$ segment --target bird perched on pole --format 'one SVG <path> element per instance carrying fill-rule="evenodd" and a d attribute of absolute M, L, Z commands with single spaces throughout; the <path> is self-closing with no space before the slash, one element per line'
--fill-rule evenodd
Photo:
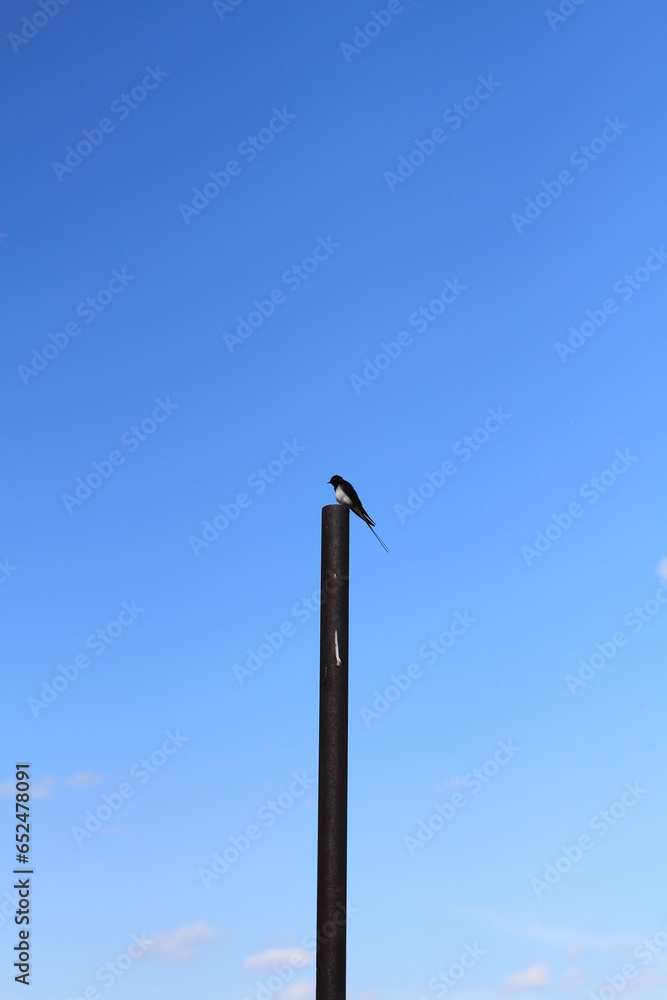
<path fill-rule="evenodd" d="M 335 497 L 338 503 L 348 507 L 367 524 L 384 549 L 388 552 L 388 548 L 374 529 L 375 522 L 370 517 L 364 508 L 355 490 L 351 484 L 338 475 L 334 475 L 328 482 L 334 487 Z"/>

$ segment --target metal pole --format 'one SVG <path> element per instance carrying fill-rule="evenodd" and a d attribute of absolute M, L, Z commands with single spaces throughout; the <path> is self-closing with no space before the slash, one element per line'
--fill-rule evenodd
<path fill-rule="evenodd" d="M 339 503 L 322 508 L 322 520 L 320 669 L 317 906 L 316 1000 L 345 1000 L 346 976 L 347 836 L 348 688 L 349 556 L 349 510 Z"/>

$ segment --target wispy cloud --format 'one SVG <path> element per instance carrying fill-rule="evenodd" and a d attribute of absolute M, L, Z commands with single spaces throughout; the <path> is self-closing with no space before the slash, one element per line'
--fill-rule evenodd
<path fill-rule="evenodd" d="M 436 788 L 436 791 L 440 793 L 454 790 L 462 786 L 463 778 L 458 776 L 453 776 L 444 783 Z"/>
<path fill-rule="evenodd" d="M 130 832 L 128 827 L 121 824 L 114 824 L 116 825 L 106 826 L 101 831 L 103 836 L 127 836 Z"/>
<path fill-rule="evenodd" d="M 37 799 L 50 798 L 52 793 L 52 789 L 58 780 L 54 777 L 47 777 L 40 780 L 32 782 L 30 791 L 31 799 Z"/>
<path fill-rule="evenodd" d="M 302 948 L 293 947 L 284 949 L 275 948 L 249 956 L 243 963 L 244 969 L 259 970 L 273 969 L 277 964 L 289 964 L 296 968 L 301 968 L 313 964 L 314 959 L 311 953 Z"/>
<path fill-rule="evenodd" d="M 569 928 L 549 928 L 538 924 L 522 925 L 513 923 L 489 911 L 477 911 L 472 915 L 489 922 L 511 936 L 526 940 L 534 940 L 566 949 L 566 953 L 572 956 L 588 951 L 621 952 L 635 946 L 637 935 L 628 935 L 594 934 Z"/>
<path fill-rule="evenodd" d="M 651 988 L 663 990 L 663 995 L 667 995 L 664 991 L 667 987 L 667 972 L 663 969 L 656 967 L 650 967 L 652 968 L 640 969 L 638 973 L 637 978 L 633 979 L 633 988 L 647 989 Z"/>
<path fill-rule="evenodd" d="M 54 786 L 60 783 L 55 776 L 48 776 L 39 780 L 32 780 L 30 786 L 30 799 L 42 799 L 51 797 Z M 82 789 L 92 787 L 102 781 L 104 776 L 88 771 L 83 771 L 72 776 L 64 782 L 67 786 Z M 10 781 L 0 783 L 0 797 L 14 798 L 15 793 L 15 783 Z"/>
<path fill-rule="evenodd" d="M 314 1000 L 315 994 L 315 980 L 303 980 L 292 984 L 279 994 L 279 1000 Z"/>
<path fill-rule="evenodd" d="M 70 777 L 67 781 L 67 786 L 78 788 L 87 788 L 92 787 L 100 783 L 103 779 L 103 775 L 94 773 L 89 771 L 82 771 Z"/>
<path fill-rule="evenodd" d="M 55 777 L 47 777 L 37 781 L 32 781 L 30 787 L 30 795 L 31 799 L 41 799 L 51 797 L 53 787 L 57 780 Z M 14 798 L 16 791 L 15 782 L 2 782 L 0 785 L 0 797 Z"/>
<path fill-rule="evenodd" d="M 505 989 L 518 990 L 530 989 L 549 985 L 549 977 L 547 965 L 534 965 L 528 969 L 510 976 L 505 981 L 504 985 Z"/>
<path fill-rule="evenodd" d="M 151 935 L 151 941 L 146 950 L 146 957 L 156 957 L 169 962 L 188 962 L 198 957 L 198 953 L 203 946 L 212 944 L 219 939 L 219 935 L 203 922 L 199 921 L 189 926 L 184 926 L 171 933 Z"/>
<path fill-rule="evenodd" d="M 583 989 L 588 982 L 589 978 L 582 968 L 575 966 L 570 966 L 563 972 L 562 979 L 564 984 L 570 988 Z"/>

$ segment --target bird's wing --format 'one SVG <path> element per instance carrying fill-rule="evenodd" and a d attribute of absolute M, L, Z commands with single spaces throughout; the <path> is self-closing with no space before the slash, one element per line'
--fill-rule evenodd
<path fill-rule="evenodd" d="M 350 505 L 354 508 L 358 508 L 363 510 L 363 506 L 353 486 L 348 482 L 343 479 L 339 486 L 344 490 L 350 501 Z"/>
<path fill-rule="evenodd" d="M 346 481 L 343 481 L 342 486 L 350 501 L 351 509 L 363 520 L 370 526 L 374 526 L 375 523 L 365 509 L 356 491 L 352 485 Z"/>

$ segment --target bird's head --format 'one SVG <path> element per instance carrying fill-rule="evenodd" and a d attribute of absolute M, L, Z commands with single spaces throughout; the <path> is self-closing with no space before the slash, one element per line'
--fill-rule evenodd
<path fill-rule="evenodd" d="M 328 482 L 334 487 L 334 490 L 342 481 L 342 477 L 339 476 L 334 474 Z"/>

